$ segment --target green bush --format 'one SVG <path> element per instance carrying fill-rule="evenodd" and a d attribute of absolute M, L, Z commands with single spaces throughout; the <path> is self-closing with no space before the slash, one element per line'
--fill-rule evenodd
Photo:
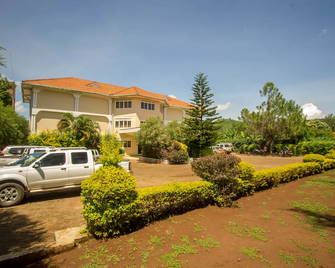
<path fill-rule="evenodd" d="M 335 149 L 335 141 L 325 140 L 313 140 L 315 141 L 304 142 L 302 146 L 302 153 L 305 154 L 317 154 L 326 155 L 331 149 Z"/>
<path fill-rule="evenodd" d="M 255 188 L 253 183 L 253 179 L 255 171 L 255 170 L 254 166 L 249 163 L 241 161 L 238 165 L 239 171 L 240 169 L 239 179 L 241 180 L 240 182 L 242 186 L 239 190 L 239 196 L 241 196 L 253 193 Z"/>
<path fill-rule="evenodd" d="M 248 145 L 247 144 L 243 144 L 240 148 L 240 153 L 246 153 L 248 150 Z"/>
<path fill-rule="evenodd" d="M 202 149 L 201 154 L 204 158 L 204 156 L 214 155 L 213 149 L 210 147 Z"/>
<path fill-rule="evenodd" d="M 299 163 L 291 164 L 276 168 L 271 169 L 267 169 L 255 172 L 253 181 L 256 190 L 259 190 L 274 187 L 281 183 L 295 180 L 303 177 L 320 173 L 324 170 L 318 163 L 312 162 L 307 163 Z"/>
<path fill-rule="evenodd" d="M 181 164 L 186 163 L 189 157 L 188 153 L 186 151 L 179 149 L 181 150 L 174 150 L 168 153 L 166 158 L 168 159 L 170 163 L 175 164 Z"/>
<path fill-rule="evenodd" d="M 247 149 L 248 152 L 253 152 L 255 149 L 255 144 L 250 144 Z"/>
<path fill-rule="evenodd" d="M 212 182 L 215 186 L 217 201 L 219 205 L 232 205 L 232 198 L 236 196 L 240 187 L 241 187 L 240 183 L 237 179 L 240 174 L 241 170 L 237 166 L 241 161 L 239 158 L 232 155 L 222 154 L 215 155 L 203 157 L 191 163 L 192 169 L 197 175 L 206 181 Z"/>
<path fill-rule="evenodd" d="M 296 145 L 294 144 L 289 144 L 288 147 L 289 151 L 290 151 L 294 154 L 292 155 L 296 155 Z"/>

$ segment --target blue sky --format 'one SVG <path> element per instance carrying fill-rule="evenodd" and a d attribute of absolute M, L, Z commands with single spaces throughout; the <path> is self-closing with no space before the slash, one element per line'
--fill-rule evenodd
<path fill-rule="evenodd" d="M 173 95 L 179 99 L 188 102 L 192 96 L 191 88 L 196 74 L 202 72 L 208 75 L 208 81 L 214 95 L 215 105 L 219 105 L 221 117 L 237 119 L 243 107 L 253 111 L 262 101 L 259 92 L 266 82 L 274 82 L 286 99 L 292 99 L 305 108 L 310 118 L 319 117 L 335 112 L 334 106 L 335 98 L 335 1 L 317 0 L 286 1 L 282 0 L 237 1 L 159 0 L 82 1 L 44 0 L 0 0 L 0 6 L 2 11 L 0 16 L 1 34 L 0 45 L 8 50 L 3 52 L 7 60 L 7 68 L 1 68 L 0 72 L 10 79 L 17 81 L 33 79 L 64 77 L 75 77 L 127 87 L 136 86 L 152 92 Z M 28 116 L 27 106 L 20 103 L 22 97 L 17 93 L 17 106 L 20 113 Z"/>

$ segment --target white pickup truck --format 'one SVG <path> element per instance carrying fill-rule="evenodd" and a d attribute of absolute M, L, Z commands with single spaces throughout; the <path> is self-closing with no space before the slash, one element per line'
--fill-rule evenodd
<path fill-rule="evenodd" d="M 19 204 L 26 194 L 28 196 L 33 193 L 39 192 L 59 190 L 77 187 L 80 187 L 82 181 L 87 178 L 99 168 L 103 165 L 95 162 L 92 150 L 67 150 L 63 151 L 54 151 L 38 155 L 32 156 L 23 161 L 23 163 L 17 166 L 0 167 L 0 207 L 6 207 Z M 131 169 L 129 160 L 125 160 L 119 163 L 128 173 Z"/>

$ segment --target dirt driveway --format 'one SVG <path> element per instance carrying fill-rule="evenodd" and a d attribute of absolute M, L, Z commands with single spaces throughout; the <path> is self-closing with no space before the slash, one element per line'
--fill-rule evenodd
<path fill-rule="evenodd" d="M 51 243 L 54 241 L 54 232 L 60 230 L 85 224 L 81 214 L 82 208 L 80 201 L 80 190 L 67 191 L 39 194 L 37 194 L 24 201 L 21 205 L 14 207 L 0 209 L 0 232 L 1 236 L 0 243 L 0 255 L 1 255 Z M 201 179 L 192 173 L 190 165 L 170 165 L 150 164 L 140 163 L 135 159 L 131 159 L 134 175 L 137 180 L 137 187 L 146 187 L 162 185 L 176 181 L 182 182 L 199 180 Z M 258 156 L 238 155 L 241 159 L 254 165 L 257 170 L 276 167 L 291 163 L 302 162 L 302 157 L 285 158 L 281 157 L 266 157 Z"/>

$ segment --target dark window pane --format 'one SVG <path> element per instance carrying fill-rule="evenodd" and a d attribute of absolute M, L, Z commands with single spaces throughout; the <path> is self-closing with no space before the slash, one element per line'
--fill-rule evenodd
<path fill-rule="evenodd" d="M 121 121 L 120 122 L 120 128 L 123 128 L 123 123 L 125 122 Z"/>
<path fill-rule="evenodd" d="M 146 111 L 148 109 L 147 105 L 148 107 L 148 103 L 145 103 L 145 107 Z"/>
<path fill-rule="evenodd" d="M 128 102 L 126 102 L 128 101 L 124 102 L 124 108 L 128 108 Z"/>
<path fill-rule="evenodd" d="M 24 150 L 24 148 L 12 148 L 8 151 L 10 154 L 14 154 L 14 155 L 18 154 L 22 154 Z"/>
<path fill-rule="evenodd" d="M 128 121 L 128 127 L 131 128 L 131 121 Z"/>
<path fill-rule="evenodd" d="M 155 110 L 155 104 L 152 104 L 152 110 Z"/>
<path fill-rule="evenodd" d="M 116 102 L 116 108 L 119 108 L 119 102 Z"/>
<path fill-rule="evenodd" d="M 148 110 L 151 110 L 152 103 L 151 105 L 149 102 L 148 106 Z"/>
<path fill-rule="evenodd" d="M 87 152 L 77 152 L 75 153 L 71 153 L 72 164 L 83 164 L 88 163 L 88 159 Z"/>
<path fill-rule="evenodd" d="M 120 108 L 123 108 L 123 102 L 120 102 Z"/>
<path fill-rule="evenodd" d="M 145 106 L 143 101 L 142 103 L 141 101 L 141 109 L 142 109 L 146 108 L 143 106 Z"/>
<path fill-rule="evenodd" d="M 65 163 L 65 153 L 58 153 L 54 154 L 51 154 L 47 156 L 40 161 L 42 167 L 53 166 L 57 166 L 64 165 Z"/>
<path fill-rule="evenodd" d="M 119 128 L 119 121 L 115 121 L 115 128 Z"/>
<path fill-rule="evenodd" d="M 132 101 L 129 101 L 128 104 L 128 108 L 132 108 Z"/>

